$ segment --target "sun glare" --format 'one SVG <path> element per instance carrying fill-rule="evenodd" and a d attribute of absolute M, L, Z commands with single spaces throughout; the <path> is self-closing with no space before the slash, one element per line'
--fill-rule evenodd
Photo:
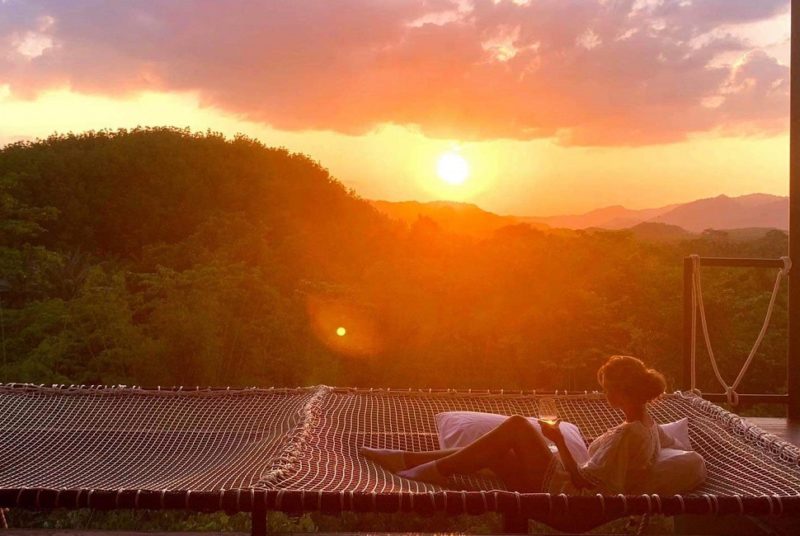
<path fill-rule="evenodd" d="M 438 160 L 437 167 L 437 173 L 442 180 L 453 185 L 459 185 L 465 182 L 469 175 L 469 164 L 463 157 L 456 153 L 452 152 L 448 152 L 441 155 Z"/>

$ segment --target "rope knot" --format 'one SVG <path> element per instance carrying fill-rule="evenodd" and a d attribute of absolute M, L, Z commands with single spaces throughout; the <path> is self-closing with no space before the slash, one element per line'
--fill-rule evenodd
<path fill-rule="evenodd" d="M 734 387 L 726 386 L 725 392 L 728 403 L 734 406 L 737 406 L 739 401 L 739 395 L 734 389 Z"/>
<path fill-rule="evenodd" d="M 786 256 L 782 256 L 781 259 L 783 262 L 783 267 L 781 270 L 781 276 L 785 276 L 789 275 L 792 266 L 792 262 L 790 257 Z"/>

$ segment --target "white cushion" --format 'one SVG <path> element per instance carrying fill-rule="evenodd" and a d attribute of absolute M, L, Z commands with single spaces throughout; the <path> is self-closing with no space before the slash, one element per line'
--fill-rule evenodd
<path fill-rule="evenodd" d="M 685 451 L 691 451 L 693 450 L 689 435 L 688 418 L 685 417 L 677 421 L 659 425 L 664 433 L 668 436 L 672 438 L 674 443 L 668 447 Z"/>
<path fill-rule="evenodd" d="M 655 493 L 661 495 L 672 495 L 689 491 L 703 483 L 707 475 L 706 467 L 702 456 L 696 452 L 669 448 L 663 448 L 660 452 L 647 480 L 642 486 L 641 493 Z"/>

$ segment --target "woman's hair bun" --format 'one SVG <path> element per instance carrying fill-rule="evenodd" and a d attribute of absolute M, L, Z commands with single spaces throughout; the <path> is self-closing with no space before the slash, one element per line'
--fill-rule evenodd
<path fill-rule="evenodd" d="M 666 388 L 666 382 L 664 376 L 659 372 L 654 369 L 650 368 L 646 370 L 646 380 L 643 385 L 643 390 L 647 401 L 653 400 L 662 394 Z"/>
<path fill-rule="evenodd" d="M 663 375 L 654 369 L 646 367 L 641 360 L 633 356 L 613 355 L 600 368 L 597 375 L 599 383 L 604 386 L 609 383 L 638 401 L 647 402 L 660 396 L 666 390 L 666 382 Z"/>

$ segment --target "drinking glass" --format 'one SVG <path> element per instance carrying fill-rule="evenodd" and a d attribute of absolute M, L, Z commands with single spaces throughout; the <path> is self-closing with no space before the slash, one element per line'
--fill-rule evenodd
<path fill-rule="evenodd" d="M 538 403 L 538 413 L 539 419 L 551 423 L 555 423 L 558 417 L 558 413 L 556 403 L 553 398 L 541 398 Z"/>

